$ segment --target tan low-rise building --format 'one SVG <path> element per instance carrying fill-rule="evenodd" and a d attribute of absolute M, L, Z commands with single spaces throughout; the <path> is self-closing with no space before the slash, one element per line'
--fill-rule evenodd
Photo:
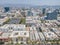
<path fill-rule="evenodd" d="M 18 43 L 16 42 L 21 43 L 26 43 L 28 38 L 29 38 L 29 31 L 13 31 L 10 37 L 14 43 Z"/>

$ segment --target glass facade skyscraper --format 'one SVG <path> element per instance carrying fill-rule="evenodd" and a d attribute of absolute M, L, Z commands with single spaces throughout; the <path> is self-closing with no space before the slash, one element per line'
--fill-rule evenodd
<path fill-rule="evenodd" d="M 59 14 L 55 11 L 51 13 L 47 13 L 47 15 L 46 19 L 49 20 L 57 20 L 57 15 Z"/>

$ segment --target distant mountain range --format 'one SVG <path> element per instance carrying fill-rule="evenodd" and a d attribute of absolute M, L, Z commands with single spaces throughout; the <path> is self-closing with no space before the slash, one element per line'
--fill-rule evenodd
<path fill-rule="evenodd" d="M 41 6 L 37 5 L 33 5 L 23 4 L 0 4 L 0 6 L 5 7 L 18 7 L 23 8 L 21 7 L 32 8 L 30 7 L 37 8 L 42 8 L 51 7 L 56 8 L 60 8 L 60 5 L 52 6 L 45 5 Z"/>

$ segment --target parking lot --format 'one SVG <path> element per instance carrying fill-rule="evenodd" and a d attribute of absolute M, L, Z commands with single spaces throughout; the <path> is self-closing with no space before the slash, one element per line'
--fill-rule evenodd
<path fill-rule="evenodd" d="M 7 23 L 10 24 L 19 24 L 20 20 L 19 18 L 14 18 L 10 19 L 11 20 Z"/>

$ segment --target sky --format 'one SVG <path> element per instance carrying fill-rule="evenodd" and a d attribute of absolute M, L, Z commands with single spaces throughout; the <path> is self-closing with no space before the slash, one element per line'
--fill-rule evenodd
<path fill-rule="evenodd" d="M 35 5 L 60 5 L 60 0 L 0 0 L 0 4 L 22 4 Z"/>

